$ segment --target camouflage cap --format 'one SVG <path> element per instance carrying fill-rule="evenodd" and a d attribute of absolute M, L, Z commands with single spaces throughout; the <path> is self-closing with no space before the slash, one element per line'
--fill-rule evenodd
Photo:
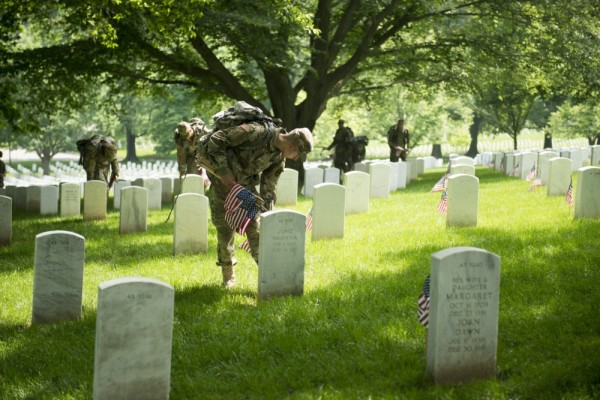
<path fill-rule="evenodd" d="M 298 149 L 299 153 L 306 154 L 311 152 L 314 146 L 313 141 L 313 137 L 311 131 L 307 128 L 296 128 L 288 133 L 295 139 Z"/>

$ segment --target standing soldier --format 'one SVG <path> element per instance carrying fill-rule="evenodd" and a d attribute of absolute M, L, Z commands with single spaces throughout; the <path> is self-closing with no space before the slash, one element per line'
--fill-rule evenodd
<path fill-rule="evenodd" d="M 256 120 L 216 130 L 201 138 L 197 150 L 198 165 L 205 168 L 212 183 L 210 205 L 212 222 L 217 231 L 218 266 L 222 267 L 223 287 L 229 288 L 235 284 L 234 265 L 238 262 L 234 256 L 234 238 L 236 230 L 241 233 L 238 227 L 229 225 L 227 211 L 229 194 L 241 193 L 245 200 L 250 199 L 252 208 L 262 211 L 268 210 L 276 200 L 276 186 L 279 176 L 283 172 L 286 158 L 295 159 L 310 152 L 314 146 L 311 131 L 305 128 L 295 129 L 288 133 L 282 128 L 277 127 L 271 120 Z M 244 228 L 252 256 L 258 264 L 259 234 L 258 213 L 247 214 L 250 220 Z M 260 183 L 260 197 L 255 189 Z"/>
<path fill-rule="evenodd" d="M 334 166 L 344 172 L 352 171 L 353 147 L 353 141 L 354 135 L 350 127 L 344 127 L 345 121 L 341 119 L 338 122 L 338 128 L 335 134 L 333 142 L 325 149 L 330 150 L 335 146 Z"/>
<path fill-rule="evenodd" d="M 390 148 L 390 161 L 395 162 L 402 158 L 402 161 L 406 161 L 406 157 L 409 150 L 409 131 L 404 126 L 404 119 L 399 119 L 396 125 L 394 125 L 387 131 L 388 144 Z"/>
<path fill-rule="evenodd" d="M 206 124 L 199 118 L 194 118 L 189 122 L 183 121 L 179 123 L 175 132 L 174 139 L 176 146 L 178 167 L 180 178 L 188 174 L 200 174 L 200 172 L 195 161 L 197 143 L 200 137 L 208 133 L 208 129 L 206 129 Z"/>
<path fill-rule="evenodd" d="M 111 137 L 105 137 L 97 134 L 88 139 L 82 139 L 77 141 L 77 147 L 80 152 L 80 158 L 79 163 L 83 166 L 87 176 L 87 180 L 100 180 L 106 182 L 109 189 L 119 176 L 119 163 L 117 159 L 117 148 L 116 141 Z M 112 171 L 109 178 L 109 166 Z"/>

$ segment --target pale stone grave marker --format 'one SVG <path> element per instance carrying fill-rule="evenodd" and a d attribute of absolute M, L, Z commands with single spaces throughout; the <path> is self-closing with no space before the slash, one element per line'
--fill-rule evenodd
<path fill-rule="evenodd" d="M 600 167 L 588 166 L 578 170 L 577 177 L 577 184 L 575 189 L 574 214 L 574 218 L 600 218 Z"/>
<path fill-rule="evenodd" d="M 537 153 L 529 152 L 521 152 L 518 157 L 519 161 L 519 172 L 517 176 L 521 179 L 526 179 L 532 168 L 536 165 Z"/>
<path fill-rule="evenodd" d="M 429 377 L 437 384 L 455 384 L 477 379 L 494 378 L 496 374 L 496 364 L 500 283 L 500 257 L 483 249 L 471 247 L 453 247 L 432 254 L 430 293 L 430 310 L 427 340 L 426 370 Z"/>
<path fill-rule="evenodd" d="M 177 177 L 173 179 L 173 193 L 177 195 L 182 193 L 181 190 L 181 178 Z"/>
<path fill-rule="evenodd" d="M 467 165 L 474 166 L 474 159 L 470 157 L 466 156 L 459 156 L 452 158 L 450 162 L 452 166 L 463 165 Z"/>
<path fill-rule="evenodd" d="M 576 171 L 582 167 L 583 163 L 583 158 L 581 150 L 577 149 L 571 149 L 569 158 L 571 159 L 573 163 L 572 167 L 572 171 Z"/>
<path fill-rule="evenodd" d="M 187 174 L 182 181 L 182 193 L 196 193 L 204 196 L 204 180 L 202 176 L 194 174 Z"/>
<path fill-rule="evenodd" d="M 346 215 L 358 213 L 368 212 L 369 206 L 370 180 L 370 176 L 368 173 L 357 171 L 351 171 L 344 174 L 343 183 L 346 189 L 345 204 L 345 213 Z"/>
<path fill-rule="evenodd" d="M 344 232 L 346 188 L 338 184 L 328 183 L 322 183 L 314 187 L 312 214 L 313 223 L 311 240 L 318 240 L 328 238 L 343 238 Z"/>
<path fill-rule="evenodd" d="M 418 177 L 418 173 L 417 160 L 414 158 L 407 158 L 407 161 L 406 161 L 410 166 L 409 171 L 410 175 L 410 179 L 411 181 L 417 179 Z"/>
<path fill-rule="evenodd" d="M 543 151 L 538 154 L 537 174 L 536 175 L 540 177 L 542 185 L 546 185 L 548 182 L 550 168 L 549 165 L 549 161 L 550 159 L 559 157 L 559 153 L 554 151 Z"/>
<path fill-rule="evenodd" d="M 83 236 L 72 232 L 64 231 L 49 231 L 37 235 L 35 241 L 35 258 L 34 271 L 33 294 L 32 323 L 46 323 L 64 320 L 72 320 L 80 318 L 82 305 L 83 273 L 85 254 L 85 240 Z"/>
<path fill-rule="evenodd" d="M 0 246 L 7 246 L 11 245 L 12 241 L 12 199 L 7 196 L 0 196 Z"/>
<path fill-rule="evenodd" d="M 324 169 L 324 178 L 323 183 L 330 183 L 339 184 L 340 182 L 340 171 L 338 168 L 330 167 L 329 167 Z"/>
<path fill-rule="evenodd" d="M 145 232 L 147 228 L 148 200 L 148 191 L 146 188 L 135 186 L 132 186 L 121 189 L 120 227 L 119 232 L 120 234 L 124 234 L 138 232 Z"/>
<path fill-rule="evenodd" d="M 306 231 L 306 216 L 298 212 L 289 210 L 276 210 L 266 212 L 261 215 L 260 230 L 258 280 L 258 299 L 265 300 L 274 296 L 297 295 L 303 295 L 304 285 L 305 251 Z"/>
<path fill-rule="evenodd" d="M 412 168 L 411 164 L 407 162 L 403 162 L 406 166 L 406 184 L 410 183 L 410 182 L 412 179 L 412 175 L 411 168 Z"/>
<path fill-rule="evenodd" d="M 407 182 L 407 163 L 400 161 L 396 164 L 398 164 L 398 176 L 397 189 L 402 189 L 406 188 Z"/>
<path fill-rule="evenodd" d="M 173 178 L 171 177 L 162 177 L 160 178 L 161 182 L 161 203 L 165 204 L 170 203 L 173 201 Z"/>
<path fill-rule="evenodd" d="M 600 145 L 593 145 L 595 146 L 591 146 L 591 165 L 594 166 L 600 166 Z"/>
<path fill-rule="evenodd" d="M 424 158 L 420 157 L 419 156 L 416 160 L 417 174 L 417 176 L 423 175 L 425 171 L 425 162 Z"/>
<path fill-rule="evenodd" d="M 369 165 L 370 183 L 370 198 L 385 198 L 389 197 L 390 166 L 388 164 L 380 163 L 374 163 Z"/>
<path fill-rule="evenodd" d="M 60 207 L 59 214 L 61 217 L 78 216 L 81 214 L 81 192 L 80 185 L 76 183 L 71 183 L 65 182 L 60 184 L 60 197 L 59 199 L 60 203 Z"/>
<path fill-rule="evenodd" d="M 298 171 L 290 168 L 284 168 L 284 170 L 279 177 L 277 184 L 276 191 L 276 206 L 297 205 L 298 191 L 298 183 L 299 175 Z"/>
<path fill-rule="evenodd" d="M 41 215 L 53 215 L 58 213 L 59 191 L 58 186 L 42 186 L 40 189 L 40 207 L 39 211 Z"/>
<path fill-rule="evenodd" d="M 140 178 L 142 177 L 134 179 L 131 183 L 132 186 L 136 186 L 143 187 L 144 185 L 144 178 Z"/>
<path fill-rule="evenodd" d="M 547 195 L 549 196 L 566 195 L 572 176 L 572 160 L 567 158 L 559 157 L 558 158 L 549 159 L 549 177 Z"/>
<path fill-rule="evenodd" d="M 304 187 L 303 192 L 305 197 L 312 197 L 313 195 L 314 186 L 318 184 L 323 183 L 324 174 L 324 170 L 321 168 L 308 168 L 305 170 L 304 181 Z"/>
<path fill-rule="evenodd" d="M 118 180 L 114 185 L 114 194 L 113 205 L 114 209 L 120 209 L 121 205 L 121 191 L 123 188 L 132 186 L 132 182 L 127 180 Z"/>
<path fill-rule="evenodd" d="M 107 209 L 107 186 L 106 182 L 97 180 L 92 180 L 84 182 L 83 219 L 86 220 L 99 220 L 106 219 Z"/>
<path fill-rule="evenodd" d="M 17 186 L 15 189 L 14 204 L 16 208 L 25 210 L 26 209 L 27 201 L 27 192 L 28 186 Z"/>
<path fill-rule="evenodd" d="M 26 194 L 26 205 L 25 209 L 30 212 L 38 213 L 40 212 L 41 196 L 41 187 L 37 185 L 32 185 L 27 187 Z"/>
<path fill-rule="evenodd" d="M 208 197 L 195 193 L 185 193 L 177 196 L 174 209 L 174 225 L 173 248 L 173 255 L 182 254 L 198 254 L 208 251 L 208 214 L 209 202 Z"/>
<path fill-rule="evenodd" d="M 516 160 L 515 162 L 516 154 L 513 152 L 509 153 L 505 153 L 504 166 L 504 170 L 503 172 L 507 175 L 514 175 L 519 173 L 518 168 L 518 166 L 515 170 Z"/>
<path fill-rule="evenodd" d="M 502 162 L 504 157 L 504 152 L 494 152 L 493 155 L 493 165 L 495 170 L 500 171 L 501 169 Z"/>
<path fill-rule="evenodd" d="M 148 190 L 148 209 L 156 210 L 160 210 L 162 206 L 162 187 L 161 182 L 159 178 L 145 178 L 143 181 L 143 187 Z"/>
<path fill-rule="evenodd" d="M 475 168 L 473 165 L 463 164 L 458 164 L 456 165 L 451 165 L 450 171 L 450 175 L 463 174 L 475 176 Z"/>
<path fill-rule="evenodd" d="M 477 225 L 478 211 L 478 196 L 479 180 L 476 176 L 461 174 L 453 175 L 448 178 L 447 196 L 447 211 L 446 226 L 457 226 L 461 227 Z"/>
<path fill-rule="evenodd" d="M 356 171 L 368 173 L 369 169 L 367 164 L 362 162 L 358 162 L 353 164 L 353 170 Z"/>
<path fill-rule="evenodd" d="M 99 285 L 96 324 L 93 400 L 117 400 L 148 399 L 165 400 L 169 398 L 170 384 L 174 305 L 174 290 L 170 285 L 154 279 L 129 277 L 110 280 Z"/>
<path fill-rule="evenodd" d="M 390 194 L 398 189 L 398 179 L 399 163 L 397 162 L 387 162 L 390 167 L 390 175 L 389 188 Z"/>

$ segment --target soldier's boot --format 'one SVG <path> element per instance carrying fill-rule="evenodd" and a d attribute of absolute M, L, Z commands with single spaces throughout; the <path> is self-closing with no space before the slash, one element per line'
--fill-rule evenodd
<path fill-rule="evenodd" d="M 222 274 L 223 278 L 222 287 L 226 288 L 227 289 L 232 288 L 235 284 L 235 280 L 234 267 L 232 266 L 223 266 L 222 269 Z"/>

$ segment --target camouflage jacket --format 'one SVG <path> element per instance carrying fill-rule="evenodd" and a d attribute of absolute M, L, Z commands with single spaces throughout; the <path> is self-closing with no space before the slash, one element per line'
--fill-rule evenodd
<path fill-rule="evenodd" d="M 348 127 L 338 128 L 335 134 L 333 142 L 327 147 L 327 150 L 331 150 L 335 146 L 337 151 L 346 149 L 351 150 L 352 146 L 354 135 L 352 130 Z"/>
<path fill-rule="evenodd" d="M 94 179 L 98 179 L 97 173 L 100 171 L 108 177 L 108 168 L 111 167 L 111 175 L 120 176 L 120 170 L 116 151 L 110 151 L 105 148 L 104 144 L 109 143 L 116 147 L 116 143 L 113 138 L 108 138 L 98 135 L 94 135 L 91 139 L 85 146 L 83 154 L 83 164 L 86 171 L 88 180 Z"/>
<path fill-rule="evenodd" d="M 197 168 L 195 168 L 195 161 L 196 149 L 199 138 L 208 133 L 205 122 L 197 118 L 193 118 L 190 122 L 191 127 L 193 131 L 193 135 L 191 139 L 187 139 L 183 138 L 175 132 L 174 141 L 175 139 L 178 168 L 180 175 L 184 175 L 187 173 L 198 173 Z"/>
<path fill-rule="evenodd" d="M 398 125 L 394 125 L 387 131 L 388 145 L 392 148 L 398 146 L 408 149 L 409 145 L 409 133 L 408 129 L 404 128 L 401 130 L 396 126 Z"/>
<path fill-rule="evenodd" d="M 254 191 L 254 187 L 260 183 L 260 194 L 266 201 L 274 201 L 276 194 L 276 185 L 280 175 L 284 171 L 285 160 L 281 151 L 275 147 L 276 132 L 268 128 L 260 122 L 251 122 L 217 131 L 203 137 L 199 142 L 197 149 L 197 158 L 198 166 L 206 168 L 210 172 L 219 177 L 231 173 L 238 183 Z"/>

